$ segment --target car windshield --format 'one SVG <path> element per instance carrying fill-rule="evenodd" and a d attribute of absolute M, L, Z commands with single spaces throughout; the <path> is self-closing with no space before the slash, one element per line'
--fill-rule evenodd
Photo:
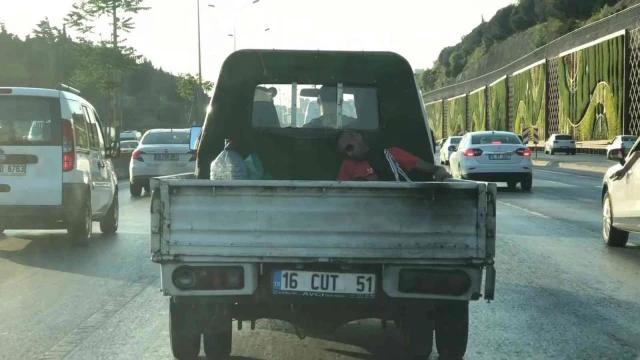
<path fill-rule="evenodd" d="M 144 145 L 169 144 L 180 144 L 189 145 L 189 132 L 179 132 L 167 131 L 165 132 L 151 132 L 146 134 L 143 138 L 141 142 Z"/>
<path fill-rule="evenodd" d="M 479 134 L 471 136 L 471 144 L 477 145 L 482 144 L 522 144 L 522 143 L 518 136 L 514 134 L 504 133 L 488 133 L 486 134 Z"/>
<path fill-rule="evenodd" d="M 555 139 L 558 140 L 573 140 L 571 136 L 569 135 L 556 135 Z"/>
<path fill-rule="evenodd" d="M 138 146 L 138 142 L 136 141 L 123 141 L 125 142 L 121 142 L 121 149 L 132 149 L 137 147 Z"/>
<path fill-rule="evenodd" d="M 27 96 L 0 96 L 0 145 L 17 145 L 21 144 L 38 145 L 45 145 L 50 144 L 55 141 L 52 134 L 52 130 L 55 131 L 55 126 L 59 127 L 60 111 L 59 100 L 54 98 L 35 97 Z"/>

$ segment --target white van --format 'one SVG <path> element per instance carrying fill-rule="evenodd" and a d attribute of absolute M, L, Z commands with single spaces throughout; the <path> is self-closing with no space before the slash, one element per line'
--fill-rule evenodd
<path fill-rule="evenodd" d="M 109 128 L 103 128 L 94 106 L 79 96 L 77 90 L 63 86 L 66 91 L 34 88 L 14 88 L 0 87 L 0 233 L 6 229 L 66 229 L 74 241 L 85 242 L 91 238 L 92 221 L 99 221 L 102 233 L 116 233 L 118 226 L 118 195 L 117 178 L 110 158 L 120 155 L 117 143 L 109 140 L 115 132 Z"/>

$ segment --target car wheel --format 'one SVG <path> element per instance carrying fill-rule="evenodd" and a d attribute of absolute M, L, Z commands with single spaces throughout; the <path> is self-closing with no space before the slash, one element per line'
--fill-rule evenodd
<path fill-rule="evenodd" d="M 576 155 L 577 151 L 578 150 L 573 150 L 572 155 Z"/>
<path fill-rule="evenodd" d="M 90 240 L 92 232 L 92 222 L 93 224 L 92 216 L 91 201 L 89 196 L 86 196 L 85 204 L 82 207 L 81 215 L 81 219 L 72 219 L 67 230 L 69 236 L 72 241 L 78 244 L 86 244 Z"/>
<path fill-rule="evenodd" d="M 507 185 L 510 190 L 514 190 L 516 187 L 517 186 L 517 182 L 515 181 L 509 181 L 508 180 Z"/>
<path fill-rule="evenodd" d="M 232 350 L 232 319 L 224 319 L 220 321 L 226 321 L 223 329 L 209 330 L 203 334 L 203 347 L 208 360 L 217 360 L 228 359 Z"/>
<path fill-rule="evenodd" d="M 552 148 L 549 152 L 550 155 L 554 155 L 555 153 L 555 152 Z"/>
<path fill-rule="evenodd" d="M 132 184 L 134 183 L 130 184 L 130 193 L 132 197 L 140 197 L 142 193 L 142 186 L 138 184 Z"/>
<path fill-rule="evenodd" d="M 530 177 L 524 180 L 520 183 L 522 190 L 526 191 L 530 191 L 532 188 L 532 177 Z"/>
<path fill-rule="evenodd" d="M 440 308 L 438 312 L 438 316 L 435 323 L 435 329 L 436 347 L 441 359 L 462 359 L 466 352 L 468 340 L 468 330 L 469 318 L 468 301 L 454 301 L 446 301 Z"/>
<path fill-rule="evenodd" d="M 183 360 L 187 360 L 196 359 L 200 352 L 201 338 L 201 334 L 195 331 L 185 320 L 187 317 L 185 313 L 188 309 L 184 305 L 175 303 L 171 298 L 169 311 L 170 319 L 170 342 L 173 355 L 176 359 Z"/>
<path fill-rule="evenodd" d="M 608 191 L 603 198 L 602 227 L 602 231 L 603 239 L 606 245 L 612 247 L 625 247 L 628 240 L 629 233 L 625 231 L 618 229 L 613 226 L 613 218 L 612 203 L 611 198 Z"/>
<path fill-rule="evenodd" d="M 119 208 L 118 193 L 116 189 L 111 206 L 108 211 L 104 219 L 100 220 L 100 229 L 102 233 L 107 234 L 111 234 L 116 233 L 118 229 L 119 215 Z"/>

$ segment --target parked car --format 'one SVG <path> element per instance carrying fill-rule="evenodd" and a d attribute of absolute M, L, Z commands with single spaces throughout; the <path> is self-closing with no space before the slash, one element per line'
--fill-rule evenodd
<path fill-rule="evenodd" d="M 0 89 L 0 233 L 6 229 L 66 229 L 72 240 L 83 244 L 91 238 L 93 221 L 99 221 L 102 233 L 115 233 L 118 228 L 118 182 L 111 160 L 119 154 L 118 142 L 109 140 L 116 134 L 112 128 L 104 128 L 94 107 L 79 95 L 79 91 L 66 86 L 60 86 L 64 90 L 33 88 L 5 87 Z"/>
<path fill-rule="evenodd" d="M 576 155 L 576 145 L 575 141 L 571 135 L 561 134 L 552 134 L 549 138 L 545 143 L 545 149 L 544 147 L 545 154 L 553 155 L 558 152 L 562 152 L 567 154 Z"/>
<path fill-rule="evenodd" d="M 463 136 L 456 150 L 450 157 L 450 171 L 454 178 L 496 182 L 506 182 L 509 188 L 515 188 L 519 182 L 522 189 L 527 191 L 532 189 L 532 162 L 530 149 L 523 144 L 515 133 L 503 131 L 480 131 L 469 133 Z"/>
<path fill-rule="evenodd" d="M 635 143 L 631 147 L 626 156 L 621 157 L 620 152 L 614 151 L 610 151 L 606 157 L 611 160 L 620 162 L 608 169 L 603 178 L 602 189 L 602 234 L 605 245 L 613 247 L 624 247 L 627 243 L 630 232 L 640 233 L 640 194 L 637 189 L 640 189 L 640 160 L 633 165 L 622 179 L 614 181 L 611 177 L 615 172 L 622 168 L 627 161 L 640 149 L 640 139 L 636 139 Z"/>
<path fill-rule="evenodd" d="M 608 143 L 606 151 L 607 151 L 607 158 L 609 158 L 609 154 L 613 151 L 618 152 L 624 149 L 625 153 L 632 147 L 638 138 L 637 136 L 627 135 L 618 135 L 612 140 Z"/>
<path fill-rule="evenodd" d="M 141 138 L 142 134 L 138 131 L 132 130 L 128 130 L 130 131 L 125 131 L 120 134 L 120 139 L 121 141 L 126 140 L 134 140 L 139 141 Z"/>
<path fill-rule="evenodd" d="M 190 129 L 153 129 L 147 131 L 142 138 L 138 147 L 133 151 L 130 162 L 130 194 L 135 197 L 140 196 L 143 188 L 148 192 L 149 190 L 149 179 L 156 176 L 160 176 L 194 172 L 195 168 L 196 152 L 189 149 L 189 137 Z"/>
<path fill-rule="evenodd" d="M 450 163 L 450 158 L 451 154 L 455 152 L 457 146 L 460 142 L 463 136 L 451 136 L 446 139 L 442 144 L 440 148 L 440 164 L 444 164 L 449 165 Z"/>

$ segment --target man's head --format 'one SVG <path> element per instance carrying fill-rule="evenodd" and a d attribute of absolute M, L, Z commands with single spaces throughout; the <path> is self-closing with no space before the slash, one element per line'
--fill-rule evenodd
<path fill-rule="evenodd" d="M 337 88 L 333 87 L 323 86 L 319 91 L 317 101 L 322 110 L 322 114 L 325 116 L 335 116 L 337 113 Z"/>
<path fill-rule="evenodd" d="M 352 131 L 341 131 L 337 137 L 337 143 L 338 151 L 343 155 L 350 158 L 357 160 L 362 160 L 368 151 L 369 149 L 360 133 Z"/>

